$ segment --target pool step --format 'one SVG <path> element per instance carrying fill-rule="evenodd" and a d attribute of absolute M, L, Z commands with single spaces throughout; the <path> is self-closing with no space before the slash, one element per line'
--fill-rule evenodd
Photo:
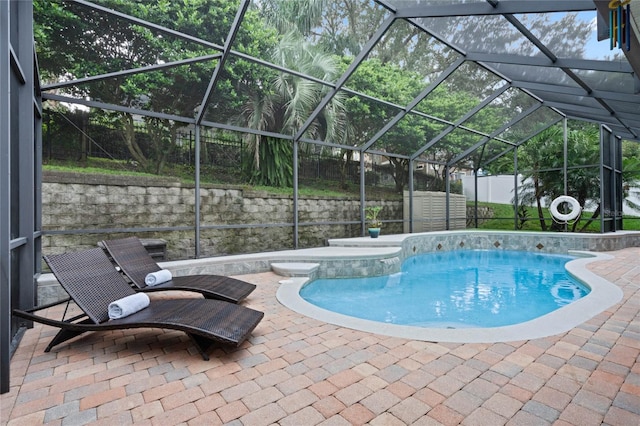
<path fill-rule="evenodd" d="M 319 268 L 320 264 L 318 263 L 287 262 L 280 263 L 271 263 L 270 265 L 273 272 L 279 275 L 289 277 L 294 277 L 309 276 Z"/>

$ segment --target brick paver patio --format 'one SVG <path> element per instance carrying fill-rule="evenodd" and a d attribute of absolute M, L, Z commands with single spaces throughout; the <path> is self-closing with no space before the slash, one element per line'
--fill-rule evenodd
<path fill-rule="evenodd" d="M 624 301 L 567 333 L 542 339 L 494 344 L 440 344 L 382 336 L 326 324 L 290 311 L 279 304 L 274 296 L 281 277 L 268 272 L 241 277 L 259 286 L 244 304 L 267 314 L 248 342 L 237 349 L 215 347 L 210 361 L 203 361 L 183 334 L 149 328 L 88 334 L 46 353 L 42 351 L 56 331 L 40 324 L 27 331 L 11 362 L 11 391 L 0 398 L 1 425 L 82 425 L 86 424 L 211 425 L 359 425 L 454 425 L 640 425 L 640 247 L 611 252 L 615 259 L 590 264 L 591 270 L 623 288 Z"/>

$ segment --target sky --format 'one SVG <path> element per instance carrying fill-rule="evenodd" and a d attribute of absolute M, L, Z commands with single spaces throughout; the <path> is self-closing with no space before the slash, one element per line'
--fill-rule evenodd
<path fill-rule="evenodd" d="M 586 46 L 586 51 L 587 59 L 605 59 L 607 56 L 612 57 L 616 54 L 623 55 L 622 51 L 617 48 L 610 50 L 610 41 L 607 39 L 600 41 L 597 40 L 597 19 L 595 15 L 596 12 L 578 12 L 578 18 L 583 21 L 592 28 L 592 32 L 591 37 Z"/>

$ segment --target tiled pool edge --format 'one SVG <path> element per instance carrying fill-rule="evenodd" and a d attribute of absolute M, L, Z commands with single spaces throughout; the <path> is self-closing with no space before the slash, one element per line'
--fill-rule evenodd
<path fill-rule="evenodd" d="M 619 250 L 627 247 L 640 246 L 640 231 L 620 231 L 613 233 L 602 234 L 563 232 L 496 231 L 471 229 L 471 230 L 438 231 L 425 233 L 382 235 L 376 239 L 366 237 L 328 240 L 331 247 L 378 247 L 391 246 L 402 247 L 405 259 L 411 255 L 437 251 L 446 251 L 464 249 L 491 249 L 518 250 L 548 253 L 566 253 L 571 250 L 590 251 L 598 252 Z"/>
<path fill-rule="evenodd" d="M 585 266 L 590 262 L 612 258 L 608 254 L 577 251 L 569 251 L 580 257 L 567 263 L 568 272 L 591 289 L 590 293 L 582 299 L 536 319 L 515 325 L 489 328 L 463 328 L 459 329 L 443 328 L 425 328 L 384 323 L 360 319 L 325 310 L 309 303 L 300 297 L 299 291 L 311 279 L 303 277 L 296 277 L 283 280 L 276 294 L 278 301 L 291 310 L 321 321 L 353 329 L 407 339 L 436 342 L 465 343 L 490 343 L 527 340 L 546 337 L 566 332 L 583 323 L 621 301 L 623 296 L 622 290 L 617 286 L 589 271 Z"/>

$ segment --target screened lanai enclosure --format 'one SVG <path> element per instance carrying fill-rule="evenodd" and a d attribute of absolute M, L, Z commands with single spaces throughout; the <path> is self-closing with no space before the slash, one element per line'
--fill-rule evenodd
<path fill-rule="evenodd" d="M 1 265 L 0 312 L 2 393 L 8 391 L 8 358 L 23 329 L 11 316 L 11 308 L 37 305 L 34 283 L 42 270 L 41 255 L 95 246 L 102 239 L 131 235 L 166 241 L 169 260 L 321 246 L 330 238 L 364 236 L 367 228 L 366 206 L 382 206 L 383 234 L 475 227 L 481 219 L 476 198 L 462 195 L 488 175 L 513 176 L 513 184 L 507 187 L 514 214 L 503 218 L 519 230 L 526 221 L 538 222 L 544 231 L 580 231 L 613 232 L 623 229 L 622 208 L 633 173 L 625 173 L 622 162 L 624 143 L 633 158 L 640 135 L 638 1 L 394 0 L 320 0 L 66 1 L 0 2 L 0 130 L 0 257 Z M 545 208 L 552 200 L 566 194 L 578 200 L 585 213 L 571 225 L 554 223 Z M 423 203 L 440 209 L 416 208 L 418 196 L 441 194 Z M 520 206 L 539 206 L 540 217 L 527 218 Z"/>

